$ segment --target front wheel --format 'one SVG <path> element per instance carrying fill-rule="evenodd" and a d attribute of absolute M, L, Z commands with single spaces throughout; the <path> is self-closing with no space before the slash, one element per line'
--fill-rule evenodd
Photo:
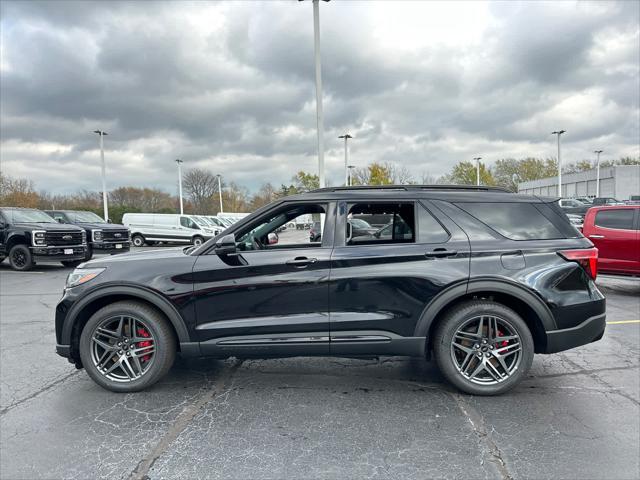
<path fill-rule="evenodd" d="M 11 248 L 9 255 L 9 261 L 10 265 L 13 270 L 22 271 L 27 271 L 32 268 L 34 264 L 33 259 L 31 252 L 27 246 L 23 245 L 16 245 Z"/>
<path fill-rule="evenodd" d="M 534 344 L 530 330 L 522 318 L 514 311 L 499 303 L 481 300 L 475 300 L 461 304 L 445 314 L 439 323 L 434 334 L 433 346 L 435 359 L 444 376 L 457 388 L 467 393 L 478 395 L 495 395 L 503 393 L 513 388 L 524 378 L 532 363 L 534 352 Z"/>
<path fill-rule="evenodd" d="M 106 306 L 95 313 L 88 321 L 81 333 L 79 347 L 82 363 L 90 377 L 103 388 L 116 392 L 133 392 L 142 390 L 154 384 L 167 373 L 174 361 L 176 353 L 176 339 L 168 320 L 158 311 L 144 303 L 128 301 L 123 301 Z"/>

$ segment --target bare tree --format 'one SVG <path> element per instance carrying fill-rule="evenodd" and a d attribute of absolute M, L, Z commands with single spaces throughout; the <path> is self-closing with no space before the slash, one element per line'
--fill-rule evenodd
<path fill-rule="evenodd" d="M 215 210 L 214 206 L 215 202 L 214 196 L 218 191 L 218 184 L 216 176 L 207 170 L 195 168 L 188 171 L 183 178 L 183 187 L 186 194 L 193 205 L 194 213 L 205 214 L 210 213 Z"/>

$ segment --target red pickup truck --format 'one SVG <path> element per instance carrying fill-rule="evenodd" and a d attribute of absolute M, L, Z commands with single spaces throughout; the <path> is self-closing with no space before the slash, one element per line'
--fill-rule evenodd
<path fill-rule="evenodd" d="M 603 273 L 633 275 L 640 275 L 640 205 L 621 205 L 617 206 L 609 206 L 593 207 L 588 210 L 584 218 L 583 229 L 584 236 L 590 239 L 598 249 L 598 271 Z"/>

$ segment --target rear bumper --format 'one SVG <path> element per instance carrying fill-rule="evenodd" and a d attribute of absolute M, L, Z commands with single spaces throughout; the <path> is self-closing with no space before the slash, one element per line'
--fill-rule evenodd
<path fill-rule="evenodd" d="M 603 337 L 606 325 L 606 314 L 604 313 L 591 317 L 574 327 L 557 330 L 547 331 L 547 347 L 545 353 L 554 353 L 566 350 L 590 343 L 599 340 Z"/>

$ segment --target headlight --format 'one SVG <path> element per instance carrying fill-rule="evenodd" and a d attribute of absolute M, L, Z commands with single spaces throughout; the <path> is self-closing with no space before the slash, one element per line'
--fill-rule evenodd
<path fill-rule="evenodd" d="M 67 278 L 66 284 L 66 288 L 74 287 L 88 282 L 92 280 L 106 270 L 105 268 L 93 268 L 83 269 L 79 268 L 74 270 Z"/>
<path fill-rule="evenodd" d="M 86 244 L 87 236 L 86 237 L 86 232 L 84 229 L 82 232 L 82 244 Z"/>
<path fill-rule="evenodd" d="M 46 232 L 44 231 L 35 231 L 34 230 L 32 239 L 34 247 L 35 246 L 46 246 L 46 239 L 45 241 Z"/>
<path fill-rule="evenodd" d="M 92 230 L 92 235 L 93 241 L 95 241 L 99 242 L 103 240 L 103 234 L 102 230 Z"/>

